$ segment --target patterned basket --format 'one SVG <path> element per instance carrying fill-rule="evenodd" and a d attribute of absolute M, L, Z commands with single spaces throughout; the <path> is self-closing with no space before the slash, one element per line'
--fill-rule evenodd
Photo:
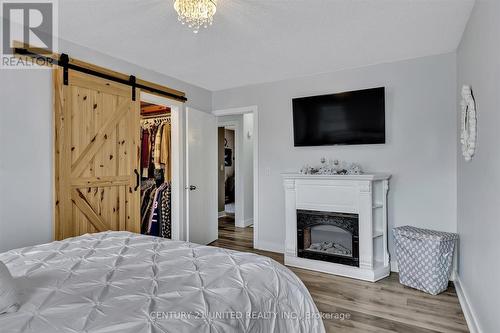
<path fill-rule="evenodd" d="M 453 233 L 440 232 L 436 231 L 408 226 L 398 227 L 393 229 L 394 241 L 399 271 L 399 278 L 401 284 L 435 295 L 439 294 L 447 289 L 451 272 L 454 250 L 458 235 Z"/>

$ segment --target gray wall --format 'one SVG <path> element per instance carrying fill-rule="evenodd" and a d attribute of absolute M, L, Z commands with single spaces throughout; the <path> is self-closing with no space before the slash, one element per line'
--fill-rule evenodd
<path fill-rule="evenodd" d="M 53 232 L 52 225 L 52 189 L 53 169 L 52 156 L 53 152 L 52 133 L 52 95 L 51 72 L 47 70 L 1 70 L 0 77 L 0 193 L 0 252 L 20 247 L 52 241 Z"/>
<path fill-rule="evenodd" d="M 2 70 L 0 74 L 0 99 L 1 103 L 0 120 L 0 252 L 15 248 L 48 242 L 53 239 L 53 209 L 52 170 L 53 166 L 52 81 L 51 71 L 46 69 L 40 70 Z M 188 99 L 187 105 L 205 111 L 211 111 L 211 92 L 126 62 L 79 46 L 65 41 L 60 41 L 59 50 L 68 54 L 72 57 L 125 73 L 133 74 L 140 78 L 171 87 L 186 92 Z"/>
<path fill-rule="evenodd" d="M 500 26 L 500 1 L 485 1 L 479 0 L 476 4 L 458 50 L 458 90 L 464 83 L 472 86 L 478 111 L 478 142 L 476 155 L 471 162 L 465 162 L 459 153 L 458 162 L 458 231 L 460 235 L 459 278 L 472 310 L 481 327 L 482 332 L 500 332 L 500 319 L 498 315 L 500 307 L 499 267 L 500 249 L 498 238 L 500 234 L 500 196 L 498 190 L 500 186 L 500 141 L 499 137 L 500 115 L 500 44 L 499 40 Z"/>
<path fill-rule="evenodd" d="M 298 171 L 304 163 L 319 163 L 320 157 L 334 158 L 361 163 L 366 171 L 389 172 L 394 176 L 390 183 L 389 206 L 389 219 L 390 227 L 408 224 L 446 231 L 456 231 L 456 85 L 456 54 L 441 55 L 326 74 L 213 92 L 213 110 L 253 105 L 257 105 L 259 114 L 259 226 L 260 248 L 283 251 L 285 234 L 284 193 L 280 173 L 287 171 Z M 292 114 L 291 101 L 293 97 L 332 93 L 367 88 L 377 86 L 386 86 L 386 107 L 387 141 L 386 145 L 294 148 L 292 134 Z"/>

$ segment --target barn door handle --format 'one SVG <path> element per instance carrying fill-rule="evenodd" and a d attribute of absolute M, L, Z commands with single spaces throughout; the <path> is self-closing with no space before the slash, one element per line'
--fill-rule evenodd
<path fill-rule="evenodd" d="M 139 174 L 137 169 L 134 169 L 134 172 L 136 176 L 136 185 L 134 189 L 134 191 L 137 191 L 140 185 L 140 174 Z"/>

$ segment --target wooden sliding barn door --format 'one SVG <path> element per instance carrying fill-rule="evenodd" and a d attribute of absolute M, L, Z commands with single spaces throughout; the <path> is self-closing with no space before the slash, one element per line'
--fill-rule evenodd
<path fill-rule="evenodd" d="M 138 91 L 136 101 L 132 100 L 132 87 L 75 71 L 69 70 L 68 85 L 63 85 L 63 69 L 54 69 L 55 99 L 55 182 L 56 189 L 55 226 L 56 240 L 80 235 L 109 230 L 126 230 L 140 233 L 140 190 L 138 181 L 139 155 L 140 98 Z"/>

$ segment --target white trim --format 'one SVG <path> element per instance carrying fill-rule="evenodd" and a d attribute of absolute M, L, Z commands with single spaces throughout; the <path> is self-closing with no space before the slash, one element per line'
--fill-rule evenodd
<path fill-rule="evenodd" d="M 479 325 L 479 322 L 476 314 L 472 307 L 466 292 L 458 274 L 456 274 L 454 283 L 456 292 L 461 306 L 469 329 L 471 333 L 481 333 L 483 332 Z"/>
<path fill-rule="evenodd" d="M 219 220 L 218 213 L 218 156 L 218 129 L 215 125 L 214 132 L 214 138 L 215 142 L 212 148 L 213 149 L 212 153 L 214 157 L 215 167 L 215 176 L 212 180 L 213 182 L 212 186 L 215 191 L 215 196 L 212 201 L 212 206 L 210 212 L 209 219 L 214 219 L 214 223 L 215 229 L 213 235 L 215 237 L 214 241 L 218 239 L 218 227 L 219 223 L 218 218 Z M 214 122 L 216 125 L 216 116 Z"/>
<path fill-rule="evenodd" d="M 140 96 L 140 100 L 146 102 L 158 105 L 167 106 L 171 108 L 171 134 L 172 164 L 171 168 L 172 182 L 171 188 L 172 192 L 171 208 L 172 220 L 172 240 L 181 240 L 185 238 L 183 234 L 185 223 L 184 217 L 185 203 L 183 192 L 184 185 L 183 181 L 184 177 L 184 172 L 182 165 L 184 158 L 183 131 L 183 116 L 184 104 L 174 100 L 141 91 Z"/>
<path fill-rule="evenodd" d="M 243 220 L 236 220 L 235 222 L 235 226 L 241 228 L 245 228 L 253 224 L 253 218 L 249 218 L 251 219 Z"/>
<path fill-rule="evenodd" d="M 371 282 L 375 282 L 389 276 L 390 272 L 386 266 L 384 266 L 382 262 L 376 262 L 376 265 L 372 268 L 357 267 L 322 261 L 301 258 L 285 253 L 285 265 L 290 266 L 297 267 L 309 270 L 317 271 L 325 273 L 357 279 Z"/>
<path fill-rule="evenodd" d="M 391 260 L 390 263 L 391 272 L 399 272 L 398 265 L 396 260 Z"/>
<path fill-rule="evenodd" d="M 272 252 L 284 254 L 284 246 L 285 245 L 272 242 L 261 240 L 259 243 L 259 247 L 254 246 L 255 249 Z M 255 230 L 254 231 L 254 235 L 256 234 Z M 255 229 L 255 224 L 254 225 L 254 229 Z"/>
<path fill-rule="evenodd" d="M 185 239 L 188 243 L 190 240 L 190 226 L 189 219 L 190 221 L 189 206 L 189 191 L 187 188 L 190 183 L 189 162 L 189 120 L 188 113 L 190 109 L 187 107 L 185 111 L 186 116 L 185 119 L 185 134 L 184 138 L 185 146 L 185 184 L 184 189 L 185 211 L 185 224 L 186 230 L 185 235 Z"/>
<path fill-rule="evenodd" d="M 257 249 L 273 248 L 272 252 L 284 253 L 284 248 L 280 245 L 267 247 L 267 244 L 260 244 L 259 226 L 260 217 L 259 214 L 259 127 L 258 106 L 252 104 L 252 106 L 215 110 L 211 113 L 216 116 L 233 115 L 238 114 L 253 113 L 254 117 L 254 125 L 253 132 L 254 148 L 253 150 L 254 156 L 253 160 L 254 164 L 254 177 L 253 192 L 254 198 L 253 202 L 254 208 L 253 220 L 254 238 L 254 248 Z"/>
<path fill-rule="evenodd" d="M 365 174 L 355 175 L 334 175 L 320 174 L 316 174 L 310 175 L 312 174 L 292 173 L 282 173 L 282 178 L 301 179 L 305 179 L 309 180 L 313 179 L 318 180 L 340 180 L 344 181 L 347 180 L 363 181 L 365 180 L 369 181 L 373 181 L 389 179 L 391 176 L 390 174 L 380 173 Z"/>
<path fill-rule="evenodd" d="M 224 211 L 220 211 L 222 212 L 218 212 L 218 217 L 223 217 L 227 216 L 226 212 Z"/>
<path fill-rule="evenodd" d="M 255 105 L 253 106 L 243 107 L 224 109 L 219 110 L 215 110 L 211 113 L 217 117 L 221 116 L 232 115 L 236 115 L 250 113 L 254 112 L 253 113 L 257 112 L 257 106 Z"/>
<path fill-rule="evenodd" d="M 259 130 L 259 115 L 257 106 L 253 106 L 248 109 L 251 109 L 253 113 L 254 117 L 254 124 L 253 133 L 254 147 L 253 151 L 254 157 L 254 189 L 253 193 L 254 197 L 253 203 L 254 207 L 253 221 L 254 237 L 254 247 L 259 247 L 260 243 L 259 225 L 260 221 L 259 209 L 260 205 L 259 200 L 259 180 L 260 182 L 259 173 L 259 143 L 260 139 Z"/>

